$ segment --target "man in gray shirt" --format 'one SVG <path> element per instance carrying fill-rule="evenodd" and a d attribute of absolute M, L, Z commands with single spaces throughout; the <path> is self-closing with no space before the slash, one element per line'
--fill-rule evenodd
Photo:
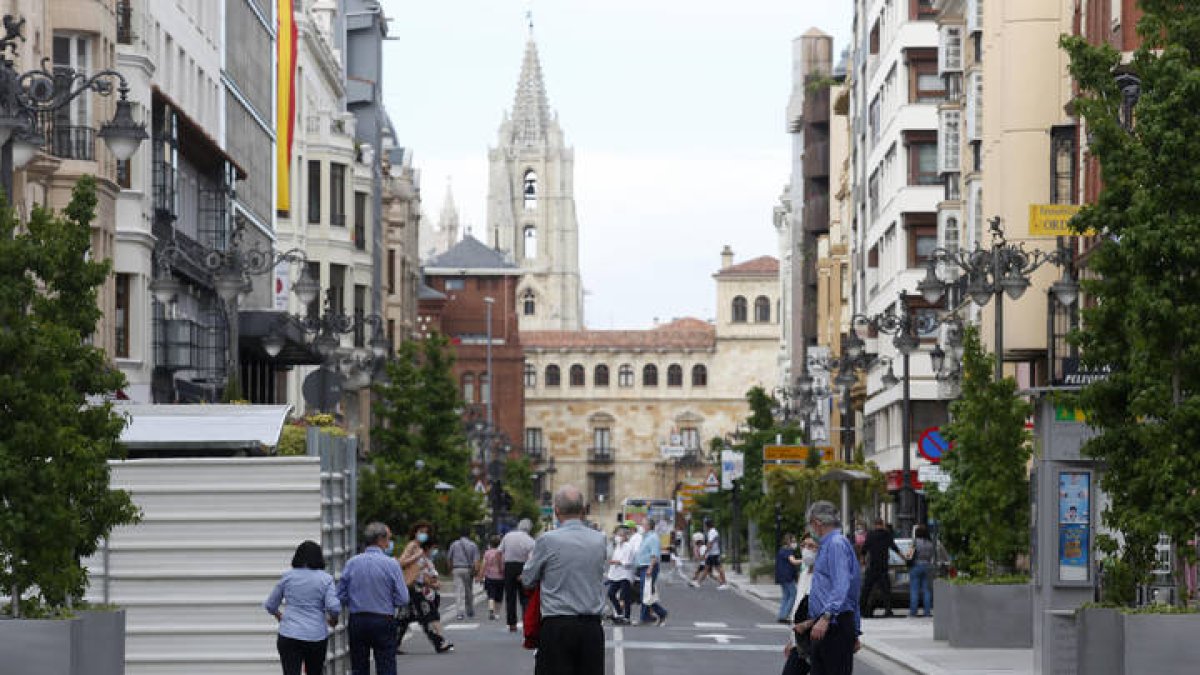
<path fill-rule="evenodd" d="M 541 585 L 541 621 L 538 651 L 536 657 L 535 675 L 605 675 L 605 639 L 600 616 L 604 606 L 603 577 L 606 560 L 606 544 L 604 535 L 584 525 L 582 519 L 584 508 L 583 496 L 575 486 L 565 485 L 556 492 L 553 503 L 555 515 L 560 522 L 559 528 L 541 535 L 519 579 L 526 586 Z"/>
<path fill-rule="evenodd" d="M 534 541 L 530 534 L 533 525 L 529 519 L 522 519 L 515 530 L 510 531 L 504 535 L 498 548 L 503 555 L 504 567 L 505 595 L 504 600 L 507 622 L 510 632 L 516 632 L 518 620 L 517 609 L 519 599 L 522 617 L 528 601 L 520 586 L 519 576 L 534 547 Z"/>
<path fill-rule="evenodd" d="M 464 527 L 460 533 L 460 538 L 450 545 L 447 554 L 455 584 L 455 596 L 458 607 L 457 619 L 474 618 L 474 611 L 473 580 L 478 567 L 479 557 L 478 547 L 469 537 L 469 530 Z"/>

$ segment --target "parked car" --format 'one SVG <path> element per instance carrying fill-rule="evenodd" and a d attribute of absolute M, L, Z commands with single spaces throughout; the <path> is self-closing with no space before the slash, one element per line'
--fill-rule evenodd
<path fill-rule="evenodd" d="M 909 571 L 905 558 L 893 551 L 889 551 L 889 579 L 891 583 L 891 608 L 907 608 L 909 604 Z M 934 563 L 934 578 L 954 576 L 954 571 L 948 554 L 940 541 L 937 541 Z M 908 555 L 913 546 L 913 540 L 908 538 L 894 540 L 904 556 Z"/>

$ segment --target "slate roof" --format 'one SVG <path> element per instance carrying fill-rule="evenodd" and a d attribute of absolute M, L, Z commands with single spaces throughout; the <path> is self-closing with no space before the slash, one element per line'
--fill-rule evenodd
<path fill-rule="evenodd" d="M 504 270 L 511 269 L 514 274 L 520 274 L 520 269 L 506 258 L 502 253 L 484 244 L 470 235 L 466 235 L 463 239 L 446 251 L 428 260 L 425 264 L 426 271 L 437 269 L 460 270 Z"/>
<path fill-rule="evenodd" d="M 662 349 L 673 350 L 691 349 L 696 350 L 706 350 L 715 347 L 716 337 L 715 327 L 707 322 L 693 318 L 682 318 L 648 330 L 592 330 L 570 331 L 521 331 L 521 342 L 526 349 L 559 349 L 580 350 L 589 348 L 631 350 L 635 349 L 650 350 Z"/>

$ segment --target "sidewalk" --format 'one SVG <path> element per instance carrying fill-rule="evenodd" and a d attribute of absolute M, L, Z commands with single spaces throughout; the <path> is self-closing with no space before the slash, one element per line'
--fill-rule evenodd
<path fill-rule="evenodd" d="M 928 675 L 1012 675 L 1033 673 L 1033 649 L 953 649 L 946 641 L 934 641 L 932 619 L 924 618 L 907 619 L 903 610 L 899 610 L 900 618 L 863 620 L 863 647 L 880 657 L 916 673 Z M 773 583 L 761 583 L 751 584 L 748 576 L 730 572 L 727 567 L 726 573 L 729 583 L 740 592 L 753 599 L 774 614 L 777 610 L 781 595 L 779 586 Z"/>

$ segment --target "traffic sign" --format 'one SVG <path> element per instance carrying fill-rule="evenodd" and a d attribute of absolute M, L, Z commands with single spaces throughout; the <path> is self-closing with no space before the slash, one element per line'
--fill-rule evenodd
<path fill-rule="evenodd" d="M 719 491 L 720 481 L 715 471 L 710 470 L 704 482 L 704 491 L 710 493 Z"/>
<path fill-rule="evenodd" d="M 809 455 L 807 446 L 799 445 L 767 445 L 763 447 L 763 454 L 764 461 L 789 460 L 804 462 Z"/>
<path fill-rule="evenodd" d="M 919 438 L 918 445 L 918 451 L 921 456 L 933 463 L 939 463 L 944 454 L 950 449 L 950 444 L 942 435 L 939 427 L 929 427 L 922 432 Z"/>
<path fill-rule="evenodd" d="M 938 465 L 926 465 L 918 467 L 918 480 L 923 484 L 937 483 L 939 490 L 944 491 L 951 481 L 951 477 Z"/>

